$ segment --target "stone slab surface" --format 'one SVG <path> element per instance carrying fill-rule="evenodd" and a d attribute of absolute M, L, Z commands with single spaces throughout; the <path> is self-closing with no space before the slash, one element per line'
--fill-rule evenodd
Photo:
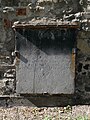
<path fill-rule="evenodd" d="M 55 30 L 49 31 L 47 33 L 47 29 L 46 31 L 41 30 L 43 31 L 37 31 L 33 32 L 31 31 L 27 31 L 29 34 L 26 34 L 26 30 L 25 32 L 22 33 L 22 36 L 19 35 L 18 37 L 19 37 L 17 45 L 18 50 L 19 48 L 20 56 L 20 61 L 16 69 L 16 76 L 17 82 L 16 87 L 17 93 L 38 93 L 43 94 L 41 93 L 58 94 L 62 94 L 60 93 L 69 94 L 73 94 L 74 92 L 74 77 L 71 70 L 72 59 L 70 50 L 70 42 L 72 43 L 73 40 L 68 39 L 63 42 L 64 37 L 63 39 L 61 36 L 63 33 L 60 35 L 59 31 L 55 32 Z M 25 36 L 27 35 L 27 39 L 23 37 L 24 34 Z M 68 44 L 67 42 L 68 40 Z"/>

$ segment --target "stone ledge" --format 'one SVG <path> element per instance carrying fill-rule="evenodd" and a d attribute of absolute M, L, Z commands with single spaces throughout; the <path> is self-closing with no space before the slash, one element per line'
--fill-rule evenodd
<path fill-rule="evenodd" d="M 7 66 L 2 65 L 4 66 L 0 65 L 0 70 L 13 69 L 15 69 L 15 66 L 13 65 L 5 65 Z"/>

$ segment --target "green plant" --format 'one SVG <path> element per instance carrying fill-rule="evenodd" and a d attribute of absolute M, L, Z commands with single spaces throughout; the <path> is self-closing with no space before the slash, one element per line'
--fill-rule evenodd
<path fill-rule="evenodd" d="M 77 120 L 89 120 L 87 116 L 80 116 L 75 119 Z"/>
<path fill-rule="evenodd" d="M 42 120 L 52 120 L 52 118 L 48 116 L 47 116 Z"/>

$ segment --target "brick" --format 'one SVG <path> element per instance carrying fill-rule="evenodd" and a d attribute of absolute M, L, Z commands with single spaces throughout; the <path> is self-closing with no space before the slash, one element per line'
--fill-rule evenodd
<path fill-rule="evenodd" d="M 11 25 L 13 24 L 12 21 L 8 20 L 9 19 L 4 19 L 4 27 L 8 28 L 13 26 Z"/>
<path fill-rule="evenodd" d="M 18 8 L 16 11 L 16 16 L 22 16 L 26 15 L 26 8 Z"/>

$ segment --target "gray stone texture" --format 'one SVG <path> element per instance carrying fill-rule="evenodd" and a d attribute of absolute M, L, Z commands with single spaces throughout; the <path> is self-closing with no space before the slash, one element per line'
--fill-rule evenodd
<path fill-rule="evenodd" d="M 51 94 L 73 94 L 74 92 L 74 76 L 76 76 L 72 74 L 71 65 L 72 67 L 72 53 L 70 49 L 71 49 L 72 49 L 72 45 L 73 43 L 73 47 L 75 43 L 71 41 L 73 41 L 74 37 L 72 37 L 70 42 L 69 36 L 66 40 L 65 39 L 63 44 L 62 38 L 63 40 L 65 37 L 63 39 L 60 35 L 62 31 L 55 29 L 57 30 L 52 29 L 54 30 L 34 30 L 34 32 L 30 31 L 29 31 L 30 33 L 25 35 L 25 36 L 27 35 L 26 39 L 20 38 L 21 39 L 20 42 L 19 50 L 20 54 L 20 61 L 18 65 L 16 67 L 16 78 L 17 82 L 16 87 L 17 93 L 40 94 L 46 93 Z M 70 47 L 67 43 L 65 49 L 65 41 L 67 41 L 68 39 L 68 43 L 71 43 L 71 48 Z M 73 34 L 72 30 L 69 30 L 71 36 L 72 33 Z M 20 40 L 18 39 L 20 34 L 17 39 L 18 42 Z M 34 34 L 34 36 L 29 34 Z M 25 31 L 28 32 L 28 30 Z M 25 34 L 25 33 L 26 32 L 22 33 Z M 32 41 L 31 39 L 32 37 Z"/>
<path fill-rule="evenodd" d="M 89 21 L 90 17 L 90 1 L 88 0 L 33 0 L 19 0 L 19 3 L 18 0 L 0 0 L 0 92 L 1 98 L 5 95 L 16 95 L 16 80 L 15 73 L 16 75 L 14 61 L 14 56 L 12 56 L 12 52 L 14 52 L 15 44 L 14 37 L 14 33 L 12 29 L 12 24 L 17 21 L 24 21 L 24 23 L 28 21 L 37 19 L 38 18 L 44 18 L 49 19 L 47 18 L 59 19 L 62 21 L 71 21 L 78 22 L 80 26 L 80 28 L 77 37 L 77 50 L 76 69 L 76 81 L 75 79 L 76 84 L 75 91 L 76 95 L 74 100 L 83 104 L 83 102 L 88 103 L 86 104 L 90 103 L 90 77 L 90 25 Z M 2 103 L 1 99 L 0 102 Z M 5 102 L 4 100 L 3 103 Z"/>

